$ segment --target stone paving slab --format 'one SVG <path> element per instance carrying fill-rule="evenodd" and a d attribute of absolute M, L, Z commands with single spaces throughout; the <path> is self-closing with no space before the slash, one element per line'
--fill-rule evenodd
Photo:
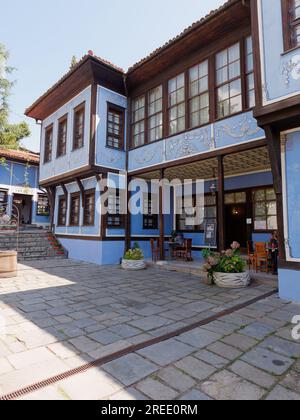
<path fill-rule="evenodd" d="M 90 264 L 66 260 L 57 262 L 35 263 L 23 268 L 16 279 L 3 279 L 0 284 L 0 311 L 7 319 L 7 336 L 0 336 L 0 394 L 4 394 L 121 350 L 171 332 L 259 296 L 271 290 L 270 286 L 260 285 L 244 290 L 224 290 L 202 284 L 201 279 L 182 273 L 159 272 L 154 269 L 135 273 L 124 272 L 117 267 L 100 267 Z M 105 365 L 71 377 L 27 396 L 22 399 L 71 399 L 98 399 L 115 400 L 158 399 L 167 398 L 180 400 L 237 399 L 300 399 L 299 378 L 300 374 L 299 345 L 291 336 L 291 320 L 300 307 L 272 296 L 245 308 L 177 337 L 126 355 Z"/>

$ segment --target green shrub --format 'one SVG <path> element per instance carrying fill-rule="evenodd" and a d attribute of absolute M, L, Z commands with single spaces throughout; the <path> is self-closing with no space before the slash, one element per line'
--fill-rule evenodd
<path fill-rule="evenodd" d="M 144 255 L 142 250 L 138 247 L 136 247 L 134 248 L 129 250 L 125 253 L 124 258 L 124 259 L 129 260 L 133 260 L 135 261 L 142 260 L 144 259 Z"/>

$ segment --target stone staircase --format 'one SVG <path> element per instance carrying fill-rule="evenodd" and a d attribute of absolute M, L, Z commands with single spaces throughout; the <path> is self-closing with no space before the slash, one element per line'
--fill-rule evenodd
<path fill-rule="evenodd" d="M 42 229 L 27 229 L 25 230 L 20 230 L 18 234 L 14 231 L 0 231 L 0 251 L 11 250 L 18 250 L 18 262 L 33 260 L 65 259 L 67 256 L 65 250 L 56 238 L 50 231 Z"/>

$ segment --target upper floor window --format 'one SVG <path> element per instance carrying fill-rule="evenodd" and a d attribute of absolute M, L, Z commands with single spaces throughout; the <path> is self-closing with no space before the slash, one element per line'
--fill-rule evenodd
<path fill-rule="evenodd" d="M 57 157 L 65 156 L 66 152 L 67 140 L 67 130 L 68 118 L 69 117 L 65 116 L 59 120 L 58 130 L 57 149 Z"/>
<path fill-rule="evenodd" d="M 145 96 L 140 96 L 140 97 L 132 101 L 132 123 L 133 143 L 133 147 L 137 147 L 145 144 L 145 119 L 146 115 L 145 108 Z"/>
<path fill-rule="evenodd" d="M 80 193 L 75 193 L 71 195 L 70 208 L 70 226 L 77 226 L 79 225 L 80 211 Z"/>
<path fill-rule="evenodd" d="M 189 70 L 189 95 L 190 123 L 190 127 L 193 128 L 209 123 L 209 93 L 208 70 L 208 59 L 202 63 L 194 67 Z"/>
<path fill-rule="evenodd" d="M 95 190 L 90 190 L 92 191 L 86 191 L 85 193 L 84 212 L 84 225 L 87 226 L 92 226 L 94 225 L 95 213 Z"/>
<path fill-rule="evenodd" d="M 168 98 L 169 120 L 169 135 L 173 135 L 181 132 L 185 130 L 185 108 L 186 110 L 185 101 L 185 77 L 184 73 L 183 73 L 168 81 Z"/>
<path fill-rule="evenodd" d="M 124 126 L 125 114 L 124 109 L 111 104 L 108 105 L 107 122 L 107 146 L 112 148 L 121 150 L 124 146 Z"/>
<path fill-rule="evenodd" d="M 65 226 L 66 224 L 67 203 L 65 196 L 61 196 L 59 197 L 58 210 L 58 226 Z"/>
<path fill-rule="evenodd" d="M 46 128 L 45 135 L 45 139 L 44 158 L 44 163 L 47 163 L 51 161 L 52 159 L 52 153 L 53 135 L 53 125 L 49 126 L 51 127 Z"/>
<path fill-rule="evenodd" d="M 47 195 L 43 195 L 39 194 L 38 196 L 37 209 L 37 216 L 48 216 L 50 215 L 50 211 L 49 202 Z"/>
<path fill-rule="evenodd" d="M 238 43 L 221 52 L 216 55 L 216 72 L 217 94 L 217 117 L 220 119 L 242 111 L 242 92 L 241 69 L 240 44 Z"/>
<path fill-rule="evenodd" d="M 79 149 L 83 147 L 84 145 L 84 136 L 85 116 L 85 104 L 82 104 L 74 110 L 74 123 L 73 144 L 73 150 Z"/>
<path fill-rule="evenodd" d="M 285 50 L 287 50 L 300 46 L 300 0 L 282 0 L 283 18 L 284 45 Z"/>
<path fill-rule="evenodd" d="M 158 86 L 149 92 L 148 101 L 148 135 L 149 143 L 160 139 L 163 137 L 163 90 L 162 86 Z"/>
<path fill-rule="evenodd" d="M 247 107 L 252 109 L 255 105 L 255 94 L 254 73 L 254 66 L 253 49 L 253 45 L 252 38 L 251 36 L 246 39 L 246 73 L 247 95 Z"/>

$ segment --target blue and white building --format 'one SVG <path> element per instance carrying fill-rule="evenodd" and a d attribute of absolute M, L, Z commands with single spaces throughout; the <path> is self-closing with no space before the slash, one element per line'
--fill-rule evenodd
<path fill-rule="evenodd" d="M 125 251 L 134 241 L 138 241 L 146 256 L 150 256 L 150 238 L 159 238 L 166 243 L 174 229 L 193 239 L 193 256 L 200 259 L 201 251 L 205 246 L 204 229 L 206 221 L 218 226 L 216 248 L 223 249 L 235 239 L 246 249 L 250 242 L 268 242 L 273 231 L 278 229 L 280 237 L 280 287 L 282 297 L 300 301 L 300 282 L 297 277 L 300 266 L 299 225 L 297 215 L 300 193 L 297 180 L 300 157 L 299 121 L 300 59 L 298 48 L 300 44 L 300 8 L 297 0 L 230 0 L 126 72 L 91 53 L 86 56 L 55 85 L 26 110 L 26 115 L 42 123 L 40 184 L 48 193 L 52 211 L 51 220 L 54 231 L 72 258 L 103 264 L 117 264 Z M 174 211 L 178 197 L 176 184 L 172 186 L 166 198 L 161 187 L 157 190 L 158 216 L 151 211 L 153 197 L 140 191 L 142 214 L 123 216 L 120 212 L 122 197 L 130 199 L 132 193 L 127 191 L 128 182 L 133 180 L 138 192 L 141 188 L 141 179 L 148 184 L 152 179 L 191 180 L 191 199 L 196 198 L 195 180 L 204 179 L 204 222 L 197 226 L 191 225 L 189 211 L 177 216 Z M 102 179 L 108 179 L 108 186 L 114 185 L 118 192 L 117 196 L 107 198 L 109 213 L 105 215 L 100 201 Z M 162 215 L 165 201 L 171 202 L 169 213 Z M 160 246 L 163 258 L 165 246 Z"/>

